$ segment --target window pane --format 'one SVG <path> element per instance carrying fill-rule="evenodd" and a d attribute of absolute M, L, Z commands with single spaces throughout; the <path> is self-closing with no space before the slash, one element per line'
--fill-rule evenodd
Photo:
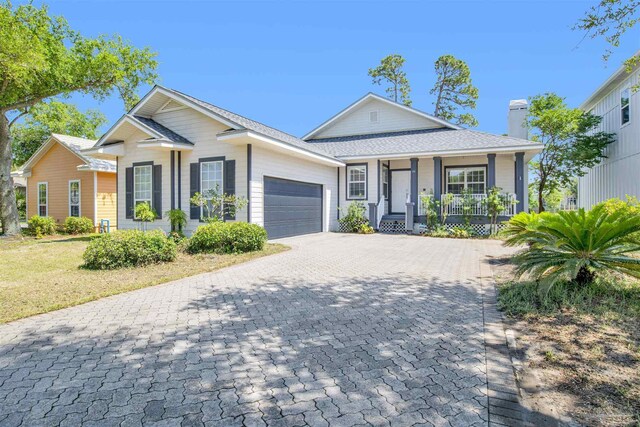
<path fill-rule="evenodd" d="M 71 182 L 70 185 L 69 192 L 70 200 L 70 204 L 74 205 L 78 205 L 80 196 L 79 189 L 79 183 L 77 182 Z"/>
<path fill-rule="evenodd" d="M 201 163 L 201 192 L 203 195 L 209 192 L 214 191 L 219 193 L 223 191 L 223 161 L 217 161 L 215 162 L 207 162 Z"/>
<path fill-rule="evenodd" d="M 77 206 L 71 206 L 70 211 L 70 216 L 75 217 L 79 217 L 79 206 L 75 205 Z"/>
<path fill-rule="evenodd" d="M 625 124 L 629 122 L 630 120 L 630 109 L 628 105 L 621 110 L 622 124 Z"/>
<path fill-rule="evenodd" d="M 453 170 L 448 170 L 448 182 L 451 183 L 460 183 L 464 182 L 465 172 L 463 169 L 451 169 Z"/>
<path fill-rule="evenodd" d="M 625 89 L 621 91 L 621 107 L 623 107 L 629 104 L 629 89 Z"/>
<path fill-rule="evenodd" d="M 134 168 L 134 199 L 137 200 L 150 201 L 152 197 L 152 166 L 139 166 Z"/>
<path fill-rule="evenodd" d="M 460 194 L 463 192 L 464 188 L 464 184 L 449 184 L 447 187 L 447 192 L 450 193 L 456 194 Z"/>
<path fill-rule="evenodd" d="M 46 204 L 47 202 L 47 186 L 44 184 L 40 184 L 39 187 L 38 194 L 39 192 L 39 204 Z"/>
<path fill-rule="evenodd" d="M 46 206 L 40 206 L 39 209 L 39 216 L 46 216 L 47 214 L 46 210 Z"/>
<path fill-rule="evenodd" d="M 484 183 L 477 183 L 473 184 L 469 184 L 467 188 L 474 194 L 484 194 L 485 192 L 485 187 Z"/>
<path fill-rule="evenodd" d="M 349 186 L 349 194 L 350 198 L 364 198 L 365 194 L 365 184 L 363 183 L 350 183 Z"/>

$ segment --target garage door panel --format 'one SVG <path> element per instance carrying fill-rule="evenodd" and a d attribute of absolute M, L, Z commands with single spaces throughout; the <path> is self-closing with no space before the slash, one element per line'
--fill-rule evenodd
<path fill-rule="evenodd" d="M 322 186 L 318 184 L 313 184 L 274 178 L 264 177 L 264 224 L 270 239 L 318 232 L 322 231 Z"/>

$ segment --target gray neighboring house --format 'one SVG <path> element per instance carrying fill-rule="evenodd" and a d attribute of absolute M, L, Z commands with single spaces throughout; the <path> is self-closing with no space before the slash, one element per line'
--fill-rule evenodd
<path fill-rule="evenodd" d="M 190 233 L 202 223 L 204 212 L 188 203 L 192 195 L 215 187 L 248 199 L 248 206 L 225 220 L 241 220 L 265 226 L 270 238 L 339 230 L 340 211 L 356 200 L 367 204 L 371 224 L 382 231 L 405 232 L 424 214 L 420 201 L 423 194 L 438 198 L 445 193 L 452 193 L 454 201 L 449 207 L 450 223 L 461 222 L 461 192 L 471 189 L 477 202 L 474 209 L 476 227 L 484 229 L 487 219 L 481 203 L 490 187 L 499 186 L 515 203 L 503 212 L 504 218 L 527 209 L 527 163 L 543 147 L 527 140 L 521 125 L 527 102 L 510 105 L 510 136 L 500 136 L 464 129 L 420 111 L 369 93 L 301 138 L 296 137 L 178 91 L 156 86 L 99 140 L 90 152 L 93 156 L 117 160 L 118 186 L 118 223 L 120 229 L 138 227 L 133 208 L 139 203 L 150 203 L 161 217 L 155 224 L 168 231 L 170 226 L 163 212 L 169 209 L 183 209 L 190 217 L 185 232 Z"/>
<path fill-rule="evenodd" d="M 602 121 L 598 130 L 616 134 L 616 141 L 609 145 L 605 152 L 606 158 L 599 164 L 592 168 L 582 177 L 578 181 L 578 207 L 589 208 L 602 201 L 612 198 L 619 198 L 623 200 L 628 196 L 640 197 L 640 146 L 638 142 L 640 138 L 640 99 L 637 92 L 632 88 L 640 83 L 640 67 L 637 66 L 629 73 L 623 65 L 614 73 L 583 102 L 580 108 L 602 117 Z"/>

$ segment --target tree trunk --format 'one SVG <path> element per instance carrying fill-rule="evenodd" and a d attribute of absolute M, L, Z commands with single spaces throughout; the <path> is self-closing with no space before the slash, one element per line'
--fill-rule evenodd
<path fill-rule="evenodd" d="M 539 185 L 538 186 L 538 213 L 544 212 L 543 196 L 544 188 L 544 182 L 541 178 Z"/>
<path fill-rule="evenodd" d="M 9 130 L 9 122 L 4 114 L 0 114 L 0 222 L 2 222 L 4 233 L 9 236 L 20 234 L 21 230 L 19 222 L 13 179 L 11 176 L 12 152 L 11 142 Z"/>

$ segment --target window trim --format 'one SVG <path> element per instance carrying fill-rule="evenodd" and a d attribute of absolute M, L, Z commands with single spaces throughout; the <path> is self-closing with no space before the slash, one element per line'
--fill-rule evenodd
<path fill-rule="evenodd" d="M 70 217 L 72 216 L 71 207 L 72 207 L 71 200 L 71 184 L 77 182 L 78 184 L 78 204 L 77 202 L 78 210 L 78 217 L 82 217 L 81 208 L 81 180 L 79 179 L 68 180 L 68 216 Z"/>
<path fill-rule="evenodd" d="M 628 84 L 621 88 L 619 93 L 620 107 L 620 128 L 625 127 L 631 123 L 631 94 L 632 96 L 630 84 L 629 86 Z M 622 93 L 626 91 L 628 92 L 628 98 L 627 96 L 628 101 L 626 105 L 622 106 Z M 623 123 L 623 111 L 626 107 L 628 110 L 628 121 Z"/>
<path fill-rule="evenodd" d="M 368 174 L 368 163 L 350 163 L 345 165 L 345 185 L 346 193 L 345 191 L 346 200 L 356 200 L 360 201 L 364 200 L 368 200 L 368 183 L 369 179 Z M 365 167 L 364 193 L 364 197 L 351 197 L 349 189 L 349 184 L 351 183 L 349 171 L 350 167 L 361 167 L 361 165 Z"/>
<path fill-rule="evenodd" d="M 465 169 L 464 189 L 467 190 L 466 169 L 484 169 L 484 181 L 485 193 L 472 193 L 475 194 L 486 194 L 487 190 L 487 183 L 488 165 L 484 164 L 480 164 L 476 165 L 453 165 L 444 167 L 444 174 L 442 194 L 448 194 L 449 177 L 448 172 L 451 169 Z"/>
<path fill-rule="evenodd" d="M 151 208 L 154 209 L 153 202 L 153 170 L 154 164 L 151 160 L 150 162 L 141 162 L 132 164 L 133 170 L 133 205 L 133 220 L 140 220 L 136 217 L 135 210 L 136 212 L 137 201 L 148 201 Z M 135 190 L 136 186 L 136 168 L 141 168 L 143 167 L 149 167 L 151 171 L 150 176 L 151 191 L 150 189 L 151 196 L 150 199 L 137 199 Z"/>
<path fill-rule="evenodd" d="M 222 181 L 221 190 L 224 194 L 225 174 L 225 162 L 226 158 L 221 156 L 222 157 L 215 157 L 203 158 L 199 159 L 199 184 L 200 194 L 203 194 L 202 177 L 202 172 L 203 170 L 202 165 L 206 163 L 215 163 L 220 162 L 222 167 L 221 174 L 222 172 Z M 204 213 L 204 207 L 200 205 L 200 216 L 201 220 L 205 218 Z"/>
<path fill-rule="evenodd" d="M 37 215 L 40 216 L 40 208 L 45 205 L 45 210 L 46 212 L 45 217 L 49 216 L 48 205 L 48 182 L 38 182 L 37 185 L 37 207 L 38 205 Z M 45 186 L 45 203 L 43 206 L 40 202 L 40 188 L 41 184 Z"/>
<path fill-rule="evenodd" d="M 387 200 L 389 199 L 389 195 L 390 169 L 388 165 L 384 164 L 382 166 L 382 178 L 381 180 L 382 194 L 386 201 Z M 385 180 L 385 169 L 386 171 L 386 183 Z M 385 192 L 385 183 L 386 185 L 386 195 Z"/>

